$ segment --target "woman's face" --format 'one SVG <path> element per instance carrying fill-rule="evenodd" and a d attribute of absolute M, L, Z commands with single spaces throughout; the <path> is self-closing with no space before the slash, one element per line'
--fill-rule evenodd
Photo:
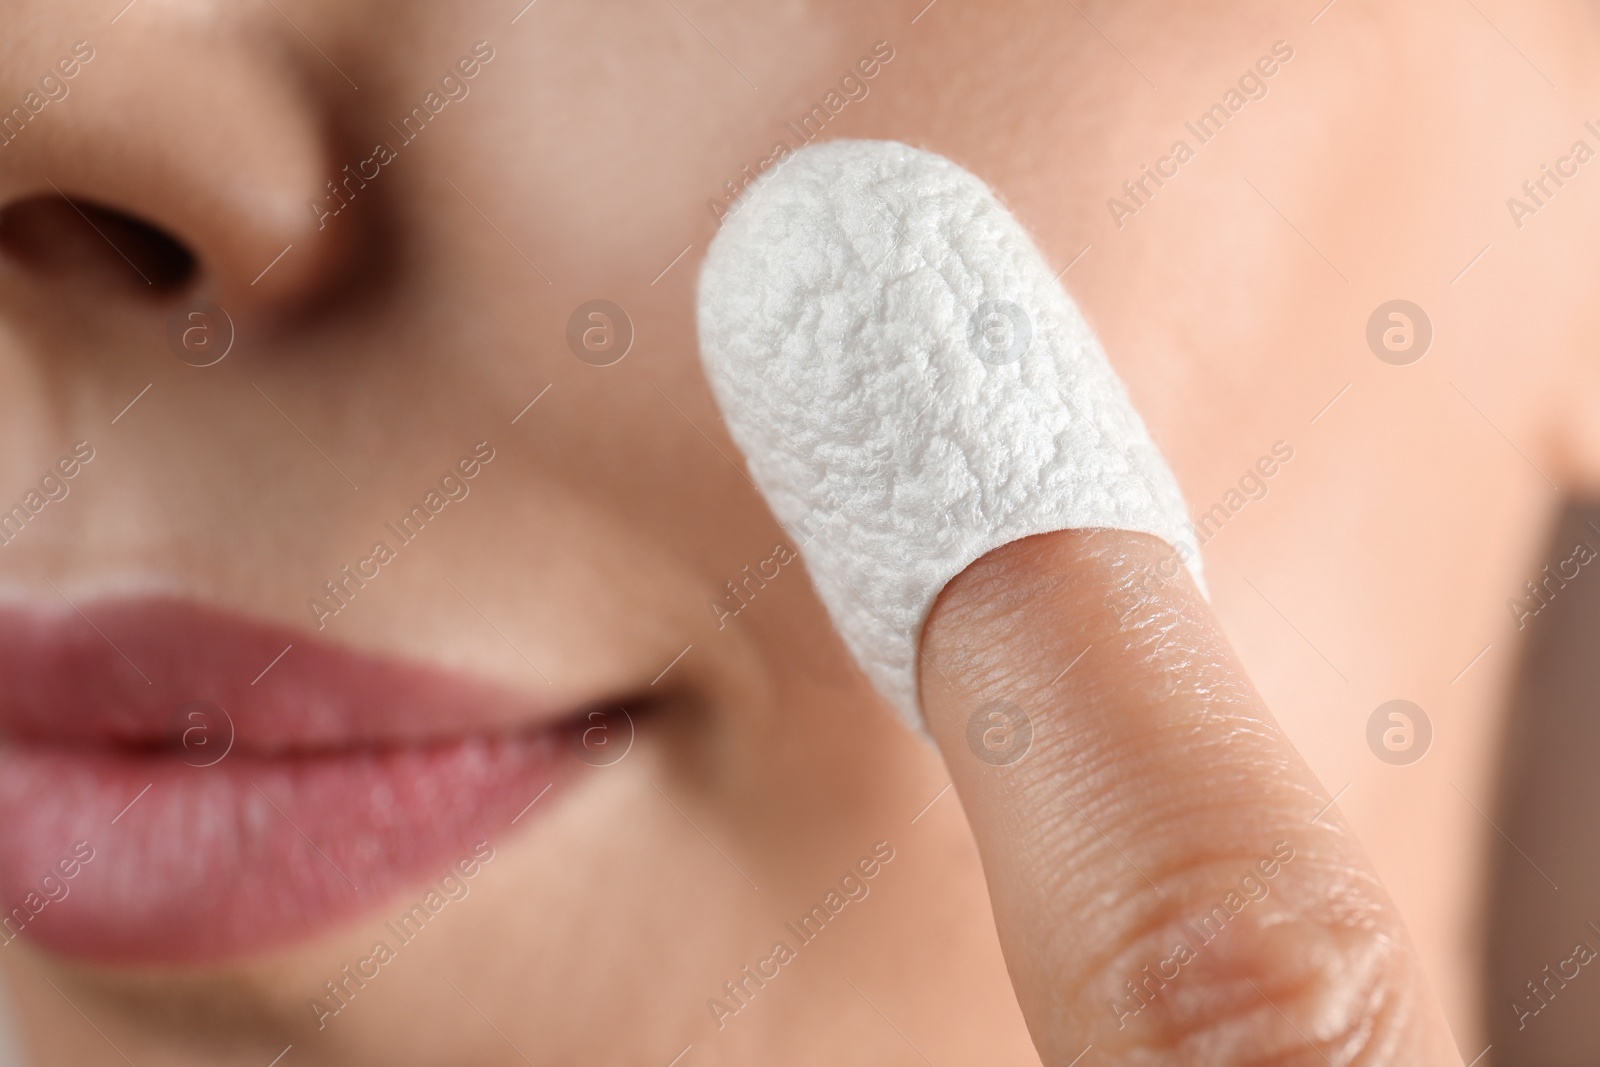
<path fill-rule="evenodd" d="M 806 531 L 779 528 L 747 478 L 699 373 L 693 318 L 697 267 L 736 193 L 808 137 L 897 138 L 949 156 L 991 183 L 1061 268 L 1179 476 L 1202 532 L 1213 600 L 1269 701 L 1373 852 L 1441 988 L 1463 1047 L 1474 1043 L 1473 910 L 1488 802 L 1495 703 L 1518 633 L 1505 599 L 1521 592 L 1552 505 L 1594 480 L 1592 333 L 1600 186 L 1574 142 L 1600 149 L 1593 15 L 1577 2 L 1490 10 L 1376 5 L 932 3 L 380 3 L 16 2 L 0 61 L 0 237 L 6 253 L 0 290 L 0 507 L 22 506 L 0 549 L 6 686 L 0 704 L 0 905 L 17 917 L 1 951 L 30 1049 L 39 1062 L 266 1063 L 290 1045 L 294 1063 L 847 1062 L 1032 1058 L 997 947 L 975 851 L 933 750 L 895 723 L 837 641 L 794 553 Z M 1398 768 L 1367 748 L 1372 709 L 1403 696 L 1432 717 L 1431 758 Z M 789 932 L 830 891 L 845 902 L 812 940 Z"/>

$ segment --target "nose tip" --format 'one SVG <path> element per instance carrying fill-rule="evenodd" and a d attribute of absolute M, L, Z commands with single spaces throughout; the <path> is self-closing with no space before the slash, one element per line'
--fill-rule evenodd
<path fill-rule="evenodd" d="M 304 298 L 338 258 L 336 240 L 350 228 L 321 225 L 310 206 L 327 179 L 330 156 L 322 110 L 295 70 L 273 63 L 269 51 L 211 37 L 184 38 L 164 31 L 103 48 L 82 41 L 66 54 L 35 59 L 44 76 L 8 111 L 0 111 L 0 249 L 43 274 L 111 249 L 126 265 L 107 259 L 134 291 L 161 292 L 198 285 L 229 306 L 278 305 Z M 68 271 L 79 285 L 94 271 Z"/>

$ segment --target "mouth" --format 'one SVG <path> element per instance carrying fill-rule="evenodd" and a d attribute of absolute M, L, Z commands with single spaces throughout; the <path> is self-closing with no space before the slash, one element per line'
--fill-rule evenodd
<path fill-rule="evenodd" d="M 0 608 L 0 838 L 0 949 L 21 938 L 49 952 L 109 964 L 202 964 L 277 948 L 364 913 L 412 883 L 478 866 L 494 845 L 549 808 L 577 767 L 614 761 L 604 747 L 631 743 L 632 717 L 605 738 L 616 704 L 560 708 L 465 675 L 357 651 L 178 600 L 123 600 L 81 605 L 82 615 Z"/>

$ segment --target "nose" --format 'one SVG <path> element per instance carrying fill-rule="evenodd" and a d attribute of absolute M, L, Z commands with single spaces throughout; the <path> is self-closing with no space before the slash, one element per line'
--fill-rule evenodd
<path fill-rule="evenodd" d="M 326 111 L 283 50 L 264 48 L 210 26 L 188 27 L 145 17 L 49 52 L 26 49 L 8 54 L 0 94 L 0 253 L 39 285 L 86 290 L 96 299 L 137 301 L 195 289 L 234 308 L 274 306 L 305 298 L 337 260 L 336 236 L 347 228 L 321 227 L 309 205 L 330 175 Z"/>

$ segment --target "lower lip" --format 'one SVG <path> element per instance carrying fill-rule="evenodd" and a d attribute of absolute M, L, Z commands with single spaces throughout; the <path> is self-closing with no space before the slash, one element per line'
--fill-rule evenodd
<path fill-rule="evenodd" d="M 194 767 L 177 753 L 26 743 L 0 745 L 0 922 L 0 946 L 20 938 L 52 952 L 110 964 L 201 964 L 277 948 L 367 911 L 414 882 L 441 877 L 509 833 L 548 788 L 563 779 L 576 760 L 563 730 L 434 744 L 289 755 L 232 751 L 213 766 Z"/>

